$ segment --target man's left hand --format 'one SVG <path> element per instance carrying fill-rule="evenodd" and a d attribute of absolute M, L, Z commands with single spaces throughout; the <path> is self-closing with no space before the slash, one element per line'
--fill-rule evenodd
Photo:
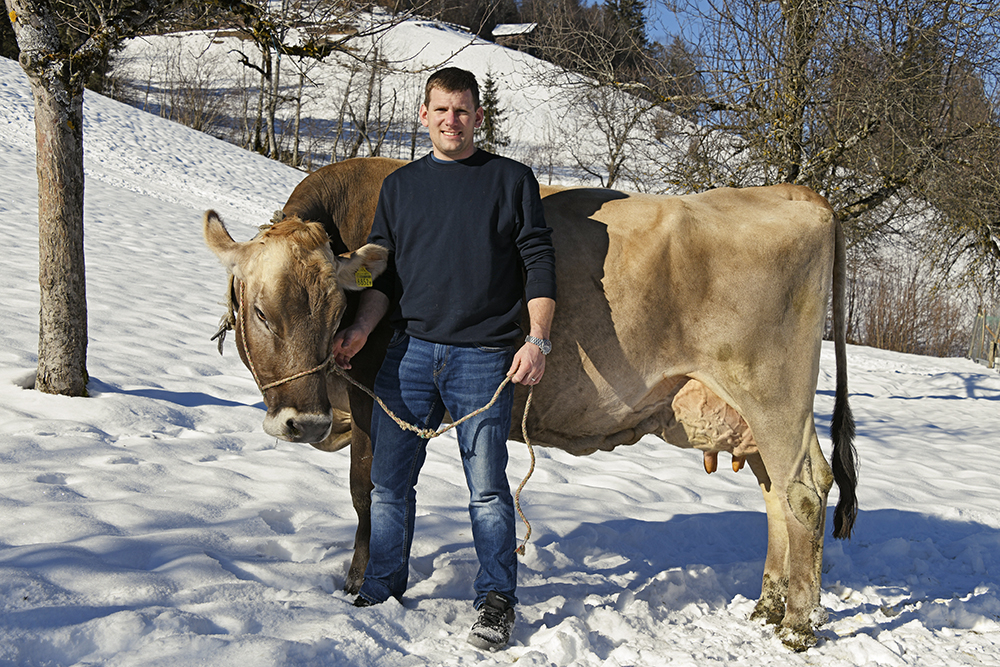
<path fill-rule="evenodd" d="M 531 343 L 525 343 L 515 355 L 510 369 L 507 374 L 514 383 L 532 386 L 540 381 L 545 371 L 545 356 L 537 346 Z"/>

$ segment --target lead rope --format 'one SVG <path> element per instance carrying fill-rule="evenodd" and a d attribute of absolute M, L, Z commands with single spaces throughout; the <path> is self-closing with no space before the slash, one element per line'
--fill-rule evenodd
<path fill-rule="evenodd" d="M 488 410 L 495 404 L 504 388 L 510 381 L 510 377 L 506 377 L 501 383 L 491 399 L 487 404 L 462 418 L 436 430 L 422 428 L 409 423 L 395 415 L 374 392 L 355 380 L 338 366 L 332 365 L 333 370 L 350 383 L 360 389 L 377 402 L 389 417 L 402 429 L 416 433 L 421 438 L 430 439 L 438 436 L 457 426 L 463 422 Z M 518 554 L 524 556 L 526 546 L 531 534 L 531 526 L 520 506 L 520 493 L 533 473 L 535 466 L 535 456 L 533 446 L 527 434 L 527 418 L 533 395 L 534 385 L 529 390 L 521 423 L 522 435 L 530 455 L 530 466 L 528 472 L 522 480 L 514 495 L 515 508 L 526 527 L 526 533 L 521 545 L 514 550 Z"/>
<path fill-rule="evenodd" d="M 505 377 L 488 403 L 458 420 L 436 430 L 418 427 L 405 421 L 398 417 L 387 407 L 383 401 L 370 390 L 350 377 L 345 371 L 334 364 L 333 369 L 350 383 L 363 391 L 379 404 L 389 417 L 402 429 L 413 432 L 423 439 L 429 439 L 439 436 L 467 420 L 488 410 L 495 404 L 504 388 L 510 381 L 510 377 Z"/>
<path fill-rule="evenodd" d="M 534 385 L 529 390 L 521 422 L 522 436 L 529 452 L 530 458 L 530 468 L 518 487 L 514 495 L 515 507 L 521 519 L 526 527 L 526 533 L 520 546 L 515 549 L 516 554 L 524 556 L 526 552 L 526 546 L 531 534 L 531 526 L 521 508 L 519 497 L 521 491 L 534 471 L 535 465 L 535 458 L 534 449 L 527 433 L 527 420 L 529 409 L 532 401 Z"/>
<path fill-rule="evenodd" d="M 408 423 L 395 415 L 374 392 L 356 381 L 336 364 L 331 364 L 332 355 L 315 367 L 280 380 L 265 384 L 261 383 L 252 358 L 245 334 L 246 321 L 248 308 L 245 299 L 245 283 L 240 280 L 239 311 L 237 315 L 237 324 L 240 328 L 238 340 L 242 340 L 245 356 L 252 374 L 262 394 L 267 390 L 291 381 L 320 371 L 327 367 L 331 368 L 349 382 L 369 395 L 401 429 L 412 431 L 420 437 L 428 440 L 444 433 L 465 421 L 486 411 L 495 404 L 504 388 L 510 381 L 510 377 L 505 377 L 488 403 L 458 420 L 436 430 L 422 428 Z M 526 534 L 521 545 L 514 550 L 520 555 L 525 555 L 525 548 L 531 533 L 531 526 L 521 508 L 519 497 L 521 491 L 534 471 L 535 463 L 534 449 L 527 434 L 527 417 L 532 400 L 534 385 L 529 390 L 522 419 L 522 436 L 528 448 L 531 461 L 529 469 L 516 491 L 514 497 L 515 507 L 526 528 Z"/>

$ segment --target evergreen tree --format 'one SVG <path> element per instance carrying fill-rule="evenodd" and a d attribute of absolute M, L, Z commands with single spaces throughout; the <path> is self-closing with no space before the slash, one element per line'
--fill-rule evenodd
<path fill-rule="evenodd" d="M 497 82 L 488 71 L 481 90 L 481 105 L 484 110 L 484 120 L 477 132 L 476 146 L 484 150 L 495 153 L 501 148 L 508 146 L 510 142 L 509 136 L 502 131 L 501 127 L 505 110 L 500 107 Z"/>
<path fill-rule="evenodd" d="M 606 0 L 605 7 L 612 33 L 618 37 L 628 48 L 641 51 L 646 49 L 647 45 L 645 12 L 647 8 L 645 0 Z"/>
<path fill-rule="evenodd" d="M 639 79 L 649 46 L 646 34 L 646 24 L 645 13 L 647 8 L 644 0 L 604 0 L 604 16 L 607 46 L 610 51 L 611 62 L 616 72 L 616 77 L 623 79 Z"/>

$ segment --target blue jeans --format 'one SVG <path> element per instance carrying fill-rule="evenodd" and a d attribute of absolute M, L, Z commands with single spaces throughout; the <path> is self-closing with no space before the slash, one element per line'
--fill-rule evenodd
<path fill-rule="evenodd" d="M 393 338 L 375 384 L 375 392 L 392 412 L 408 423 L 431 429 L 439 428 L 447 409 L 455 421 L 487 404 L 506 375 L 514 356 L 514 348 L 461 347 L 427 342 L 398 333 Z M 470 497 L 469 507 L 475 548 L 480 566 L 474 585 L 476 595 L 474 606 L 478 609 L 490 591 L 496 591 L 515 603 L 517 558 L 513 501 L 506 474 L 507 446 L 511 421 L 513 385 L 509 383 L 491 409 L 455 427 Z M 360 595 L 371 602 L 382 602 L 391 597 L 400 598 L 407 587 L 409 555 L 413 537 L 416 500 L 415 486 L 426 455 L 427 441 L 410 431 L 402 429 L 376 404 L 372 419 L 373 456 L 370 557 Z"/>

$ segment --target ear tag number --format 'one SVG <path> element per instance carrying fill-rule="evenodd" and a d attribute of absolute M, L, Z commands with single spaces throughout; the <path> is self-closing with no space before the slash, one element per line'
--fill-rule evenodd
<path fill-rule="evenodd" d="M 360 267 L 355 274 L 356 283 L 359 288 L 367 288 L 372 287 L 373 281 L 371 272 L 366 267 Z"/>

